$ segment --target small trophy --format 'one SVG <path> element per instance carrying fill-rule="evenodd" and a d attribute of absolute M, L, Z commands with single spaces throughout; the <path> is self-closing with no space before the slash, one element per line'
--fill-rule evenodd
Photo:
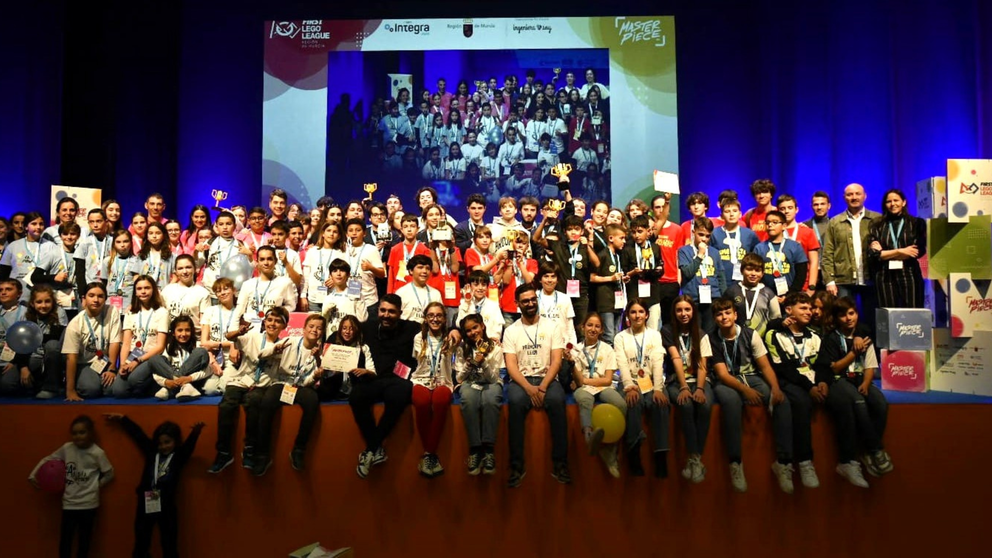
<path fill-rule="evenodd" d="M 550 172 L 554 176 L 558 179 L 558 184 L 559 190 L 567 190 L 570 186 L 570 180 L 567 176 L 573 171 L 571 164 L 565 163 L 559 163 L 553 167 Z"/>
<path fill-rule="evenodd" d="M 477 351 L 484 356 L 489 354 L 494 349 L 495 343 L 490 339 L 484 339 L 480 340 L 476 347 Z"/>
<path fill-rule="evenodd" d="M 556 76 L 560 74 L 562 70 L 562 68 L 558 67 L 554 68 L 553 67 L 553 71 Z"/>
<path fill-rule="evenodd" d="M 372 195 L 377 189 L 377 183 L 364 183 L 364 191 L 368 193 L 367 200 L 372 200 Z"/>
<path fill-rule="evenodd" d="M 566 204 L 564 200 L 556 199 L 549 199 L 548 202 L 548 206 L 550 210 L 554 211 L 559 212 L 563 210 Z"/>
<path fill-rule="evenodd" d="M 215 200 L 215 204 L 212 209 L 217 212 L 226 211 L 226 208 L 220 207 L 220 202 L 228 198 L 228 192 L 216 189 L 212 189 L 211 194 L 212 198 Z"/>

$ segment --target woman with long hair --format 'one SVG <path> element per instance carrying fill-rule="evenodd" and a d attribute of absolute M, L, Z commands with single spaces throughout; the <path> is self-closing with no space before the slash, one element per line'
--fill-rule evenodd
<path fill-rule="evenodd" d="M 923 279 L 918 259 L 926 255 L 927 238 L 926 223 L 923 219 L 911 216 L 908 212 L 905 194 L 901 190 L 892 188 L 883 195 L 882 218 L 872 225 L 868 236 L 869 252 L 869 262 L 874 269 L 874 277 L 879 307 L 902 308 L 923 308 Z"/>

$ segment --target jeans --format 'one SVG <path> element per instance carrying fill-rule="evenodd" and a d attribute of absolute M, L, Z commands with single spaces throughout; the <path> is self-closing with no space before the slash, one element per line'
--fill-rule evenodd
<path fill-rule="evenodd" d="M 581 388 L 575 391 L 573 395 L 576 402 L 579 408 L 580 422 L 583 428 L 592 427 L 592 413 L 595 401 L 605 404 L 609 404 L 617 408 L 626 416 L 627 408 L 626 402 L 622 395 L 615 389 L 611 387 L 607 387 L 595 395 L 586 390 Z"/>
<path fill-rule="evenodd" d="M 59 558 L 72 558 L 72 542 L 78 529 L 79 535 L 79 540 L 77 554 L 78 558 L 87 558 L 89 554 L 89 549 L 92 538 L 92 533 L 97 512 L 97 508 L 82 510 L 63 510 L 60 534 L 59 553 Z"/>
<path fill-rule="evenodd" d="M 237 369 L 229 359 L 225 359 L 222 368 L 222 376 L 212 374 L 207 378 L 201 391 L 206 396 L 213 396 L 222 395 L 227 385 L 228 381 L 238 373 Z"/>
<path fill-rule="evenodd" d="M 646 437 L 643 427 L 642 414 L 646 412 L 650 419 L 653 438 L 653 451 L 669 451 L 669 429 L 670 405 L 657 405 L 654 399 L 654 391 L 650 392 L 641 394 L 638 403 L 628 407 L 625 440 L 628 449 L 632 449 L 639 441 Z"/>
<path fill-rule="evenodd" d="M 111 388 L 103 386 L 101 375 L 97 373 L 89 366 L 85 365 L 77 372 L 76 383 L 76 391 L 81 398 L 86 399 L 90 399 L 102 397 L 111 393 Z M 121 378 L 117 377 L 114 382 Z"/>
<path fill-rule="evenodd" d="M 153 377 L 153 369 L 150 364 L 151 358 L 137 365 L 131 373 L 126 376 L 119 374 L 115 379 L 111 387 L 111 392 L 115 398 L 144 397 L 151 395 L 152 388 L 155 384 Z"/>
<path fill-rule="evenodd" d="M 258 425 L 256 443 L 256 455 L 270 455 L 272 425 L 276 413 L 284 404 L 280 399 L 283 389 L 283 384 L 276 384 L 269 388 L 259 402 L 258 417 Z M 319 414 L 319 399 L 315 390 L 309 387 L 299 387 L 294 400 L 294 404 L 300 406 L 303 412 L 294 445 L 295 450 L 305 450 L 314 424 Z"/>
<path fill-rule="evenodd" d="M 869 386 L 868 395 L 864 396 L 859 393 L 855 384 L 845 379 L 841 379 L 831 384 L 825 404 L 832 416 L 835 424 L 840 463 L 845 463 L 855 460 L 860 444 L 862 451 L 873 452 L 883 449 L 882 440 L 887 420 L 888 404 L 883 394 L 873 385 Z"/>
<path fill-rule="evenodd" d="M 514 382 L 509 385 L 507 398 L 509 405 L 509 439 L 511 466 L 520 469 L 524 469 L 524 441 L 525 423 L 528 412 L 533 408 L 532 402 L 526 391 L 519 385 Z M 552 439 L 552 460 L 556 463 L 563 463 L 567 461 L 567 452 L 568 446 L 564 391 L 559 382 L 551 382 L 547 388 L 544 401 L 544 408 L 548 415 L 550 423 Z M 526 379 L 532 386 L 539 386 L 543 378 L 539 377 L 531 377 Z"/>
<path fill-rule="evenodd" d="M 61 343 L 57 340 L 51 340 L 44 344 L 43 355 L 31 354 L 28 363 L 32 383 L 30 388 L 22 387 L 20 379 L 20 368 L 15 364 L 8 372 L 0 374 L 0 394 L 7 395 L 30 395 L 40 390 L 48 391 L 57 393 L 63 385 L 64 365 L 64 358 L 61 352 Z M 7 363 L 0 363 L 0 371 L 5 367 Z"/>
<path fill-rule="evenodd" d="M 260 402 L 268 389 L 267 387 L 256 387 L 251 390 L 238 386 L 228 386 L 225 390 L 221 401 L 218 407 L 218 434 L 216 448 L 218 453 L 231 454 L 231 439 L 237 425 L 239 406 L 245 406 L 246 423 L 245 448 L 254 448 L 258 431 Z"/>
<path fill-rule="evenodd" d="M 742 424 L 745 405 L 742 394 L 729 386 L 719 384 L 714 387 L 715 396 L 722 409 L 721 413 L 725 443 L 730 462 L 737 463 L 742 462 Z M 792 461 L 792 424 L 788 397 L 775 407 L 771 415 L 777 458 L 785 463 Z M 746 380 L 748 385 L 760 394 L 763 408 L 767 408 L 771 394 L 770 386 L 759 375 L 747 375 Z"/>
<path fill-rule="evenodd" d="M 452 397 L 451 389 L 446 386 L 439 386 L 432 390 L 420 385 L 413 385 L 411 397 L 415 411 L 415 416 L 417 428 L 425 453 L 436 454 L 450 409 Z"/>
<path fill-rule="evenodd" d="M 349 402 L 355 421 L 366 444 L 366 450 L 373 451 L 378 450 L 396 424 L 411 400 L 412 383 L 387 372 L 385 376 L 366 381 L 358 382 L 354 384 L 349 398 Z M 381 399 L 384 403 L 385 410 L 377 425 L 375 420 L 372 407 L 376 401 Z"/>
<path fill-rule="evenodd" d="M 485 384 L 463 383 L 460 388 L 462 416 L 470 448 L 478 447 L 484 444 L 495 445 L 500 420 L 503 397 L 503 386 L 497 383 Z M 477 385 L 482 389 L 476 389 Z"/>
<path fill-rule="evenodd" d="M 617 310 L 612 312 L 604 312 L 600 314 L 603 325 L 603 333 L 601 339 L 603 342 L 612 346 L 617 329 L 617 324 L 619 323 L 621 311 Z M 582 339 L 581 335 L 578 339 Z"/>
<path fill-rule="evenodd" d="M 705 403 L 697 403 L 691 398 L 681 405 L 677 403 L 680 387 L 677 382 L 672 382 L 667 387 L 668 396 L 671 401 L 679 410 L 686 445 L 687 453 L 691 455 L 701 455 L 705 447 L 709 429 L 714 396 L 712 389 L 708 383 L 704 385 Z M 695 383 L 689 384 L 689 390 L 695 390 Z"/>
<path fill-rule="evenodd" d="M 796 385 L 785 382 L 780 386 L 789 403 L 787 407 L 780 406 L 774 410 L 776 414 L 788 414 L 792 425 L 793 441 L 793 459 L 798 462 L 813 460 L 813 453 L 811 439 L 811 420 L 813 405 L 813 401 L 808 391 Z"/>

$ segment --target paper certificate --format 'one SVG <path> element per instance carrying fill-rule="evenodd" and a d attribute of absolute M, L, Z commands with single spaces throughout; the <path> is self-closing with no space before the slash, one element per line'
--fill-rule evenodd
<path fill-rule="evenodd" d="M 349 372 L 359 367 L 358 366 L 361 347 L 352 347 L 343 345 L 331 344 L 324 353 L 322 357 L 321 365 L 323 369 L 341 372 Z"/>

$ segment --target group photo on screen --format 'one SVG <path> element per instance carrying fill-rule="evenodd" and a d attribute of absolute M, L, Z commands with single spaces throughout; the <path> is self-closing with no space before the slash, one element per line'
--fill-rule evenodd
<path fill-rule="evenodd" d="M 494 204 L 503 196 L 543 198 L 557 196 L 557 179 L 549 172 L 557 163 L 571 163 L 573 192 L 589 200 L 612 199 L 608 49 L 560 50 L 508 51 L 330 52 L 328 67 L 328 110 L 327 191 L 337 184 L 378 183 L 381 192 L 406 194 L 428 184 L 438 190 L 439 202 L 451 204 L 477 192 Z"/>

